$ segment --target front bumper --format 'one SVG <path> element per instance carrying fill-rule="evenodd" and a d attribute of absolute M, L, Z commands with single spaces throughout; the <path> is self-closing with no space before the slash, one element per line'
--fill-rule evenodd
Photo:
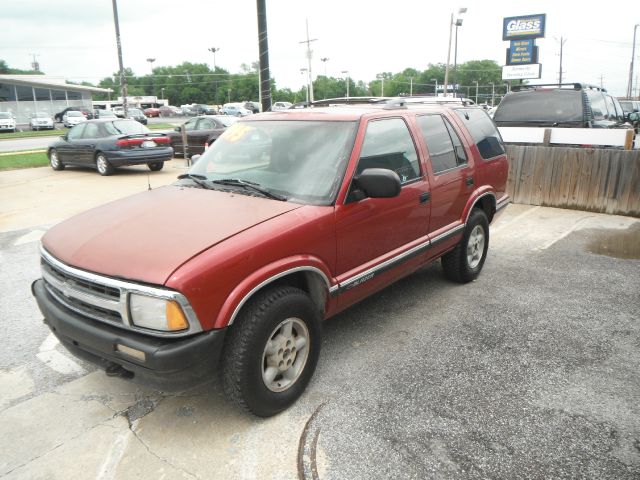
<path fill-rule="evenodd" d="M 169 147 L 163 148 L 143 149 L 143 148 L 128 150 L 122 150 L 106 151 L 104 152 L 109 162 L 116 167 L 120 166 L 144 164 L 163 161 L 170 161 L 173 157 L 173 148 Z"/>
<path fill-rule="evenodd" d="M 32 292 L 44 317 L 44 321 L 60 341 L 70 352 L 103 368 L 117 364 L 133 374 L 135 379 L 140 383 L 164 390 L 174 390 L 186 388 L 213 378 L 212 374 L 218 364 L 222 351 L 226 329 L 211 330 L 188 337 L 172 339 L 153 337 L 104 324 L 88 318 L 70 310 L 56 301 L 46 289 L 43 280 L 39 279 L 32 284 Z M 121 350 L 133 349 L 143 353 L 134 357 Z"/>

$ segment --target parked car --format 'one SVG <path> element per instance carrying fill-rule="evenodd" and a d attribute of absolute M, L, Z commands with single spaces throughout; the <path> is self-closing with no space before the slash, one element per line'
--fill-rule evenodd
<path fill-rule="evenodd" d="M 292 106 L 292 102 L 276 102 L 272 104 L 271 110 L 274 111 L 286 110 Z"/>
<path fill-rule="evenodd" d="M 514 126 L 584 128 L 630 128 L 630 124 L 625 124 L 624 114 L 618 100 L 607 93 L 605 89 L 599 87 L 576 83 L 574 84 L 527 85 L 513 87 L 512 91 L 505 95 L 495 112 L 493 119 L 498 126 L 510 127 Z"/>
<path fill-rule="evenodd" d="M 184 125 L 187 137 L 187 156 L 190 157 L 197 154 L 201 154 L 230 126 L 238 121 L 237 117 L 223 115 L 215 116 L 203 116 L 191 118 Z M 181 127 L 176 127 L 174 132 L 167 133 L 176 156 L 180 156 L 184 155 L 183 141 L 181 131 Z"/>
<path fill-rule="evenodd" d="M 180 116 L 182 115 L 182 111 L 179 107 L 171 106 L 161 106 L 160 108 L 159 106 L 160 114 L 163 117 L 169 117 Z"/>
<path fill-rule="evenodd" d="M 64 127 L 69 128 L 83 122 L 87 122 L 87 119 L 80 111 L 70 110 L 63 115 L 62 120 Z"/>
<path fill-rule="evenodd" d="M 212 378 L 212 369 L 221 368 L 224 389 L 229 399 L 257 416 L 271 416 L 285 409 L 301 395 L 312 376 L 322 347 L 320 323 L 440 257 L 445 276 L 463 284 L 480 276 L 489 247 L 489 224 L 509 201 L 506 191 L 508 164 L 501 138 L 486 112 L 476 107 L 390 104 L 289 110 L 244 118 L 231 126 L 175 184 L 121 199 L 72 218 L 48 230 L 41 242 L 42 278 L 31 286 L 45 322 L 66 348 L 107 368 L 109 373 L 160 385 L 166 389 Z M 474 294 L 475 288 L 455 295 Z"/>
<path fill-rule="evenodd" d="M 160 108 L 150 107 L 143 110 L 144 115 L 149 118 L 158 117 L 160 116 Z"/>
<path fill-rule="evenodd" d="M 31 130 L 52 129 L 54 128 L 54 123 L 52 118 L 50 114 L 46 112 L 37 112 L 30 115 L 29 123 Z"/>
<path fill-rule="evenodd" d="M 251 101 L 246 101 L 242 106 L 246 109 L 250 111 L 254 114 L 260 113 L 262 107 L 261 107 L 260 103 Z"/>
<path fill-rule="evenodd" d="M 104 176 L 111 175 L 117 167 L 133 165 L 146 164 L 151 171 L 158 171 L 162 169 L 165 161 L 170 160 L 173 156 L 173 150 L 169 144 L 169 138 L 163 133 L 152 133 L 144 126 L 134 120 L 126 119 L 116 119 L 114 120 L 97 120 L 87 121 L 74 127 L 65 135 L 48 147 L 48 156 L 51 167 L 55 170 L 62 170 L 68 165 L 89 166 L 97 169 L 98 173 Z"/>
<path fill-rule="evenodd" d="M 236 103 L 230 103 L 223 105 L 221 112 L 222 114 L 235 116 L 242 117 L 253 114 L 250 110 L 248 110 L 241 105 Z"/>
<path fill-rule="evenodd" d="M 94 111 L 94 118 L 97 119 L 114 119 L 118 118 L 115 113 L 111 110 L 105 109 L 97 109 L 95 110 Z"/>
<path fill-rule="evenodd" d="M 54 115 L 54 120 L 57 122 L 63 122 L 64 114 L 70 111 L 74 111 L 81 112 L 85 119 L 93 119 L 93 113 L 91 110 L 84 107 L 68 107 L 60 112 Z"/>
<path fill-rule="evenodd" d="M 143 111 L 137 108 L 129 108 L 128 110 L 128 114 L 127 118 L 135 120 L 143 124 L 145 126 L 148 122 L 147 118 L 143 112 Z"/>
<path fill-rule="evenodd" d="M 124 107 L 117 106 L 112 108 L 113 113 L 119 118 L 125 118 Z"/>
<path fill-rule="evenodd" d="M 0 131 L 7 131 L 16 132 L 16 122 L 15 118 L 12 113 L 8 112 L 0 112 Z"/>
<path fill-rule="evenodd" d="M 640 101 L 632 100 L 620 100 L 620 104 L 623 110 L 625 119 L 632 124 L 636 133 L 640 132 L 640 121 L 638 117 L 640 113 Z M 637 115 L 631 115 L 635 113 Z"/>

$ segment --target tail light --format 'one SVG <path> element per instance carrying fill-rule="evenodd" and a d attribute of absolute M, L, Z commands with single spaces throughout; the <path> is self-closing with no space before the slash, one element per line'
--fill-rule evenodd
<path fill-rule="evenodd" d="M 143 143 L 147 141 L 152 141 L 158 144 L 169 144 L 169 137 L 158 137 L 156 138 L 141 138 L 125 139 L 121 139 L 116 142 L 116 145 L 120 147 L 132 147 L 139 146 Z"/>

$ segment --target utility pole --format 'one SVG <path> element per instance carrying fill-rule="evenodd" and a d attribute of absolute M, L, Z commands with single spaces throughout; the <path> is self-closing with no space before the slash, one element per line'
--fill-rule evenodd
<path fill-rule="evenodd" d="M 633 95 L 633 80 L 634 60 L 635 56 L 636 36 L 636 31 L 640 24 L 636 24 L 634 27 L 633 42 L 632 49 L 632 53 L 630 65 L 629 78 L 627 92 L 627 99 L 631 99 Z"/>
<path fill-rule="evenodd" d="M 258 29 L 259 45 L 259 76 L 261 103 L 263 112 L 268 112 L 271 108 L 270 73 L 269 68 L 269 60 L 268 39 L 267 28 L 266 5 L 265 0 L 257 0 Z"/>
<path fill-rule="evenodd" d="M 112 0 L 113 11 L 116 36 L 117 47 L 119 66 L 119 70 L 121 93 L 123 103 L 124 117 L 127 118 L 128 116 L 128 109 L 127 96 L 128 96 L 126 79 L 123 65 L 121 44 L 119 26 L 118 14 L 116 0 Z"/>
<path fill-rule="evenodd" d="M 560 42 L 559 40 L 560 46 L 560 54 L 559 75 L 559 80 L 558 85 L 560 86 L 562 83 L 563 71 L 562 67 L 563 63 L 563 48 L 564 42 L 565 44 L 567 40 L 562 37 L 560 37 Z"/>
<path fill-rule="evenodd" d="M 37 61 L 36 57 L 40 55 L 34 53 L 30 53 L 32 54 L 28 54 L 33 56 L 33 61 L 31 65 L 33 71 L 38 72 L 40 71 L 39 63 Z"/>
<path fill-rule="evenodd" d="M 216 47 L 207 48 L 209 49 L 207 50 L 213 53 L 213 59 L 214 73 L 216 70 L 216 58 L 215 56 L 216 52 L 220 50 L 221 49 Z"/>
<path fill-rule="evenodd" d="M 310 43 L 318 40 L 316 39 L 309 39 L 308 19 L 306 19 L 306 34 L 307 40 L 298 43 L 306 43 L 307 47 L 308 69 L 308 82 L 309 98 L 309 102 L 313 103 L 314 101 L 312 78 L 311 58 L 312 60 L 312 51 L 310 48 Z"/>

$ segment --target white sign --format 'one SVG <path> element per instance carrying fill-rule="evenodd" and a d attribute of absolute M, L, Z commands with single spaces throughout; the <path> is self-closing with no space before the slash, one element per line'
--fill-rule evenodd
<path fill-rule="evenodd" d="M 511 65 L 503 66 L 502 73 L 502 80 L 527 79 L 539 79 L 541 76 L 541 64 L 527 64 L 523 65 Z"/>

